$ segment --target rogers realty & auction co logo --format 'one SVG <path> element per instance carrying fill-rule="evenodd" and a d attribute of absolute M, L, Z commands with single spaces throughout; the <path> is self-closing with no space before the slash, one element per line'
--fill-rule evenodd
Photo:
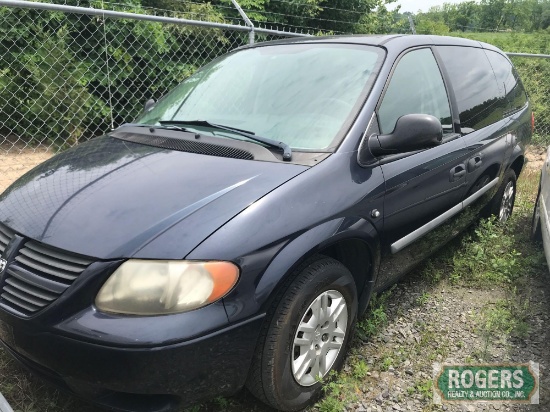
<path fill-rule="evenodd" d="M 438 404 L 450 402 L 509 402 L 535 404 L 539 404 L 539 364 L 532 362 L 526 364 L 469 365 L 434 364 L 434 403 Z"/>

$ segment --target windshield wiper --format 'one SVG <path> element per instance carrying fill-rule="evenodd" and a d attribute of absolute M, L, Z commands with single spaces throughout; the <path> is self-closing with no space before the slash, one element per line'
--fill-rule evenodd
<path fill-rule="evenodd" d="M 292 154 L 290 146 L 286 143 L 277 141 L 272 139 L 260 136 L 248 131 L 232 127 L 209 122 L 205 120 L 162 120 L 158 122 L 162 125 L 188 125 L 205 126 L 221 130 L 232 132 L 252 140 L 263 143 L 270 146 L 279 148 L 283 150 L 283 161 L 290 161 Z"/>
<path fill-rule="evenodd" d="M 161 126 L 148 124 L 132 123 L 125 123 L 119 126 L 120 127 L 145 127 L 151 129 L 162 129 L 175 130 L 179 131 L 188 132 L 188 130 L 183 127 L 180 127 L 176 125 L 163 125 Z"/>

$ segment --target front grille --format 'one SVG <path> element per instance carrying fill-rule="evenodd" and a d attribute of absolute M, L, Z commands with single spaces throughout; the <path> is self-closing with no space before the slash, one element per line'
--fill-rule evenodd
<path fill-rule="evenodd" d="M 15 233 L 8 228 L 4 225 L 0 223 L 0 256 L 1 256 L 7 247 L 8 243 L 10 242 L 13 237 Z"/>
<path fill-rule="evenodd" d="M 88 258 L 55 249 L 35 241 L 28 241 L 20 251 L 13 262 L 9 265 L 0 298 L 0 306 L 8 310 L 28 316 L 42 309 L 57 299 L 73 282 L 93 261 Z"/>

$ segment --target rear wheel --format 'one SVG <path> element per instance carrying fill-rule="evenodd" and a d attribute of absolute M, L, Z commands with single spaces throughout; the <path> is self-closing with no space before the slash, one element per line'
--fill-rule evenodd
<path fill-rule="evenodd" d="M 353 276 L 340 262 L 328 257 L 319 257 L 305 263 L 297 271 L 273 308 L 263 329 L 248 380 L 247 386 L 254 395 L 270 406 L 283 411 L 293 411 L 302 409 L 315 401 L 321 393 L 322 381 L 333 370 L 339 370 L 342 366 L 355 324 L 357 313 L 357 293 Z"/>
<path fill-rule="evenodd" d="M 503 182 L 492 201 L 490 209 L 491 213 L 497 217 L 500 222 L 506 222 L 512 214 L 515 201 L 516 189 L 516 176 L 514 171 L 510 169 L 504 174 Z"/>
<path fill-rule="evenodd" d="M 540 216 L 540 204 L 541 186 L 539 182 L 539 186 L 537 195 L 533 212 L 531 226 L 531 231 L 530 235 L 532 240 L 541 241 L 542 239 L 541 223 Z"/>

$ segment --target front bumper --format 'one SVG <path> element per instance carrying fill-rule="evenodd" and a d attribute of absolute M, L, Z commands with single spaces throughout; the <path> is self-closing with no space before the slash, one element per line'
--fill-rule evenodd
<path fill-rule="evenodd" d="M 163 346 L 142 348 L 106 346 L 74 339 L 50 332 L 36 332 L 23 326 L 18 322 L 13 325 L 0 319 L 0 340 L 11 355 L 33 371 L 60 387 L 96 404 L 118 411 L 167 411 L 212 397 L 234 393 L 244 385 L 263 319 L 262 315 L 185 342 Z"/>

